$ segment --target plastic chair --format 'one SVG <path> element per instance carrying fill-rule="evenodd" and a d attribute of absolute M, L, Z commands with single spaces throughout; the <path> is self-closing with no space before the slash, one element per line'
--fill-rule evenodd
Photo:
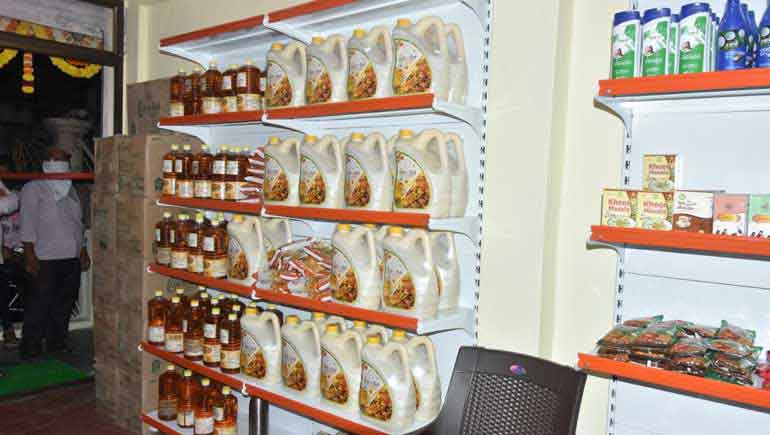
<path fill-rule="evenodd" d="M 446 399 L 440 414 L 436 421 L 426 433 L 436 435 L 575 435 L 579 410 L 587 375 L 572 368 L 530 356 L 475 347 L 464 347 L 459 350 Z"/>

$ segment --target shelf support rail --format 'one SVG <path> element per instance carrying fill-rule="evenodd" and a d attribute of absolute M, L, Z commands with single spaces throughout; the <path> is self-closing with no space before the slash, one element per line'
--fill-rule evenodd
<path fill-rule="evenodd" d="M 285 21 L 271 22 L 269 14 L 264 14 L 263 26 L 278 33 L 282 34 L 290 38 L 308 45 L 311 43 L 312 37 L 309 33 L 299 30 L 288 22 Z"/>

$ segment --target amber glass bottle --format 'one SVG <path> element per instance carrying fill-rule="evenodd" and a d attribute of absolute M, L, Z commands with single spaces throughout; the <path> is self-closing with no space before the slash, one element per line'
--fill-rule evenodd
<path fill-rule="evenodd" d="M 221 315 L 220 307 L 214 306 L 209 312 L 205 320 L 204 329 L 204 357 L 203 361 L 206 366 L 213 367 L 219 367 L 221 359 L 221 346 L 219 342 L 219 338 Z"/>
<path fill-rule="evenodd" d="M 163 163 L 162 167 L 163 177 L 163 184 L 162 191 L 163 195 L 176 196 L 176 190 L 177 174 L 175 170 L 176 166 L 176 161 L 179 154 L 179 146 L 173 143 L 170 147 L 170 151 L 163 156 Z"/>
<path fill-rule="evenodd" d="M 238 173 L 238 160 L 237 158 L 240 152 L 240 147 L 232 147 L 228 156 L 226 167 L 225 184 L 225 199 L 229 201 L 235 200 L 235 191 Z"/>
<path fill-rule="evenodd" d="M 241 331 L 240 323 L 238 317 L 235 313 L 229 313 L 226 319 L 220 322 L 221 362 L 219 367 L 223 373 L 232 374 L 236 374 L 240 373 Z"/>
<path fill-rule="evenodd" d="M 170 83 L 169 106 L 169 112 L 168 116 L 173 117 L 184 116 L 184 84 L 186 75 L 184 70 L 179 69 L 177 76 L 172 77 Z"/>
<path fill-rule="evenodd" d="M 195 67 L 191 76 L 192 88 L 193 114 L 202 114 L 202 102 L 201 87 L 201 83 L 203 76 L 203 72 L 201 68 Z"/>
<path fill-rule="evenodd" d="M 195 397 L 194 410 L 194 435 L 212 435 L 214 432 L 214 426 L 213 403 L 216 390 L 211 384 L 210 379 L 205 378 L 201 380 L 201 387 L 198 391 Z"/>
<path fill-rule="evenodd" d="M 195 115 L 195 96 L 193 91 L 194 79 L 194 72 L 185 76 L 184 82 L 183 95 L 184 115 Z"/>
<path fill-rule="evenodd" d="M 211 195 L 212 199 L 222 200 L 226 200 L 226 173 L 229 157 L 228 146 L 221 145 L 218 152 L 213 158 L 211 178 Z"/>
<path fill-rule="evenodd" d="M 223 386 L 220 394 L 216 397 L 214 405 L 215 431 L 216 435 L 237 435 L 237 430 L 238 404 L 237 398 L 231 394 L 231 390 L 229 386 Z"/>
<path fill-rule="evenodd" d="M 199 290 L 196 294 L 196 298 L 199 299 L 200 306 L 203 311 L 204 315 L 210 311 L 211 305 L 211 299 L 209 294 L 204 287 L 199 286 Z"/>
<path fill-rule="evenodd" d="M 172 221 L 172 216 L 170 212 L 164 212 L 162 220 L 156 224 L 155 230 L 156 260 L 157 265 L 169 266 L 171 262 L 171 233 L 176 231 L 176 224 Z"/>
<path fill-rule="evenodd" d="M 209 151 L 208 146 L 202 144 L 201 150 L 195 157 L 193 162 L 194 180 L 194 194 L 195 198 L 199 198 L 206 199 L 211 198 L 211 175 L 213 156 Z"/>
<path fill-rule="evenodd" d="M 166 371 L 159 376 L 158 419 L 165 421 L 172 421 L 177 419 L 178 397 L 178 389 L 182 378 L 176 370 L 174 365 L 169 364 Z"/>
<path fill-rule="evenodd" d="M 188 257 L 187 238 L 190 228 L 189 216 L 183 213 L 177 216 L 177 229 L 175 237 L 175 242 L 172 246 L 171 251 L 171 268 L 183 270 L 186 270 L 188 266 Z"/>
<path fill-rule="evenodd" d="M 195 423 L 194 401 L 199 388 L 192 375 L 192 371 L 188 370 L 184 370 L 183 378 L 179 384 L 179 394 L 177 410 L 177 425 L 183 428 L 193 428 Z"/>
<path fill-rule="evenodd" d="M 249 166 L 248 155 L 248 150 L 244 148 L 234 148 L 230 158 L 227 163 L 226 184 L 226 196 L 227 200 L 236 201 L 245 199 L 245 195 L 240 191 L 245 183 L 247 174 L 247 170 Z"/>
<path fill-rule="evenodd" d="M 227 274 L 227 255 L 223 237 L 219 228 L 219 220 L 212 220 L 212 225 L 206 229 L 203 241 L 204 259 L 204 276 L 212 278 L 226 278 Z"/>
<path fill-rule="evenodd" d="M 223 112 L 229 113 L 238 111 L 238 103 L 236 86 L 239 66 L 235 64 L 231 64 L 223 74 L 222 85 L 222 92 L 221 94 L 222 98 Z"/>
<path fill-rule="evenodd" d="M 245 310 L 246 306 L 238 297 L 237 295 L 231 294 L 230 297 L 229 304 L 231 307 L 231 312 L 236 313 L 239 319 L 243 314 Z"/>
<path fill-rule="evenodd" d="M 236 90 L 238 97 L 238 105 L 239 111 L 257 111 L 262 109 L 262 93 L 260 89 L 260 81 L 261 73 L 259 69 L 254 65 L 252 61 L 247 61 L 238 71 Z"/>
<path fill-rule="evenodd" d="M 165 339 L 165 329 L 166 319 L 168 315 L 169 307 L 169 302 L 163 295 L 163 290 L 155 290 L 155 297 L 148 302 L 148 314 L 147 337 L 150 344 L 163 347 Z"/>
<path fill-rule="evenodd" d="M 204 74 L 201 80 L 202 113 L 207 114 L 217 114 L 222 112 L 222 107 L 221 96 L 223 75 L 218 69 L 217 62 L 210 62 L 208 70 Z"/>
<path fill-rule="evenodd" d="M 185 293 L 185 292 L 184 288 L 179 287 L 175 289 L 175 295 L 179 297 L 181 303 L 186 310 L 189 305 L 189 298 Z"/>
<path fill-rule="evenodd" d="M 178 296 L 172 296 L 171 303 L 165 325 L 165 331 L 164 348 L 167 352 L 174 353 L 183 353 L 184 349 L 184 343 L 183 322 L 186 310 L 182 304 Z"/>
<path fill-rule="evenodd" d="M 198 212 L 196 215 L 194 231 L 188 234 L 188 272 L 203 274 L 204 270 L 204 255 L 203 246 L 204 234 L 207 227 L 203 213 Z"/>
<path fill-rule="evenodd" d="M 186 319 L 187 321 L 187 328 L 184 334 L 184 357 L 189 360 L 194 361 L 199 361 L 203 359 L 203 313 L 200 307 L 198 298 L 190 300 L 190 307 L 187 311 Z"/>
<path fill-rule="evenodd" d="M 191 152 L 191 146 L 187 144 L 182 147 L 182 151 L 179 155 L 175 163 L 181 170 L 176 173 L 177 178 L 176 183 L 176 196 L 182 198 L 194 198 L 194 178 L 192 174 L 192 167 L 193 155 Z"/>

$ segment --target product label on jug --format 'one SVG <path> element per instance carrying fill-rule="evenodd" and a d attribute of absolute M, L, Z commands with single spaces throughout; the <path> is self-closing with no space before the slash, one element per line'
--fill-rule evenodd
<path fill-rule="evenodd" d="M 395 65 L 393 79 L 393 90 L 395 95 L 400 95 L 429 92 L 432 85 L 432 72 L 428 60 L 417 46 L 407 40 L 399 39 L 394 39 L 395 53 Z"/>
<path fill-rule="evenodd" d="M 361 383 L 359 395 L 359 404 L 361 413 L 372 418 L 383 421 L 388 421 L 392 418 L 393 412 L 393 402 L 384 376 L 365 359 L 362 364 L 361 379 Z"/>
<path fill-rule="evenodd" d="M 162 191 L 163 195 L 174 196 L 176 195 L 176 178 L 168 178 L 164 177 L 163 182 Z"/>
<path fill-rule="evenodd" d="M 215 344 L 210 344 L 204 343 L 203 348 L 203 361 L 210 364 L 219 364 L 221 361 L 221 345 L 217 343 Z"/>
<path fill-rule="evenodd" d="M 177 196 L 181 198 L 194 198 L 194 182 L 191 180 L 182 180 L 177 183 Z"/>
<path fill-rule="evenodd" d="M 717 64 L 719 70 L 729 70 L 742 69 L 746 67 L 746 60 L 748 43 L 745 29 L 740 28 L 730 29 L 719 32 L 718 45 L 718 53 Z"/>
<path fill-rule="evenodd" d="M 371 199 L 371 190 L 367 175 L 361 164 L 351 155 L 346 155 L 345 193 L 346 204 L 351 207 L 364 207 L 368 205 Z"/>
<path fill-rule="evenodd" d="M 233 113 L 239 111 L 239 100 L 237 96 L 227 96 L 223 98 L 223 112 L 228 113 Z"/>
<path fill-rule="evenodd" d="M 198 236 L 196 232 L 189 232 L 187 238 L 188 247 L 193 248 L 197 248 L 198 244 Z"/>
<path fill-rule="evenodd" d="M 265 377 L 267 366 L 261 346 L 257 342 L 251 335 L 245 334 L 242 341 L 241 356 L 241 366 L 246 375 L 261 379 Z"/>
<path fill-rule="evenodd" d="M 165 173 L 170 173 L 174 172 L 174 160 L 164 159 L 163 162 L 163 170 L 161 170 Z"/>
<path fill-rule="evenodd" d="M 245 72 L 239 72 L 236 77 L 237 81 L 237 83 L 236 87 L 239 88 L 243 88 L 247 87 L 247 73 Z"/>
<path fill-rule="evenodd" d="M 639 22 L 635 21 L 628 23 L 620 24 L 613 29 L 612 42 L 612 69 L 611 74 L 613 79 L 622 78 L 630 78 L 636 76 L 638 65 L 637 65 Z"/>
<path fill-rule="evenodd" d="M 321 371 L 321 377 L 320 382 L 322 395 L 325 399 L 338 404 L 346 404 L 349 399 L 349 390 L 345 374 L 341 365 L 332 353 L 322 346 Z"/>
<path fill-rule="evenodd" d="M 293 96 L 292 86 L 288 76 L 283 68 L 278 64 L 268 60 L 267 67 L 267 81 L 265 93 L 266 103 L 268 107 L 275 107 L 286 106 L 291 104 Z"/>
<path fill-rule="evenodd" d="M 258 94 L 238 94 L 236 102 L 238 111 L 257 111 L 262 109 L 261 96 Z"/>
<path fill-rule="evenodd" d="M 308 64 L 306 88 L 306 100 L 308 104 L 322 103 L 330 100 L 332 89 L 332 82 L 326 65 L 318 58 L 314 56 L 308 56 Z"/>
<path fill-rule="evenodd" d="M 165 336 L 165 330 L 164 326 L 148 326 L 148 340 L 152 343 L 163 343 Z"/>
<path fill-rule="evenodd" d="M 304 364 L 298 353 L 291 343 L 285 340 L 282 340 L 283 345 L 282 362 L 282 375 L 285 386 L 298 391 L 303 391 L 307 386 L 307 376 L 305 371 Z"/>
<path fill-rule="evenodd" d="M 226 278 L 228 269 L 228 262 L 226 257 L 222 258 L 210 259 L 204 259 L 204 276 L 212 278 Z"/>
<path fill-rule="evenodd" d="M 212 163 L 212 174 L 217 175 L 225 175 L 226 171 L 226 162 L 223 160 L 214 160 Z"/>
<path fill-rule="evenodd" d="M 202 338 L 184 338 L 184 353 L 186 357 L 203 357 L 203 342 Z"/>
<path fill-rule="evenodd" d="M 211 434 L 214 430 L 214 420 L 213 416 L 207 416 L 195 418 L 195 426 L 194 430 L 195 434 Z"/>
<path fill-rule="evenodd" d="M 300 202 L 304 204 L 320 204 L 324 202 L 326 195 L 326 186 L 323 175 L 318 166 L 313 160 L 302 154 L 301 159 L 300 175 L 299 190 Z"/>
<path fill-rule="evenodd" d="M 156 254 L 156 262 L 161 265 L 170 265 L 171 261 L 171 249 L 166 247 L 158 247 Z"/>
<path fill-rule="evenodd" d="M 187 269 L 188 265 L 188 255 L 186 251 L 171 251 L 171 267 L 175 269 Z"/>
<path fill-rule="evenodd" d="M 706 44 L 709 33 L 707 29 L 711 21 L 709 15 L 705 14 L 683 19 L 680 25 L 680 56 L 679 73 L 690 73 L 703 72 L 707 71 L 706 58 Z"/>
<path fill-rule="evenodd" d="M 221 406 L 214 406 L 213 408 L 213 412 L 214 418 L 216 422 L 220 422 L 224 420 L 225 418 L 225 408 Z"/>
<path fill-rule="evenodd" d="M 265 199 L 271 201 L 284 201 L 288 199 L 290 188 L 287 176 L 283 168 L 277 160 L 268 154 L 265 154 L 265 176 L 263 184 Z"/>
<path fill-rule="evenodd" d="M 218 114 L 222 112 L 222 102 L 220 98 L 214 97 L 206 97 L 202 99 L 202 112 L 205 114 Z"/>
<path fill-rule="evenodd" d="M 183 333 L 179 332 L 166 332 L 165 336 L 164 345 L 166 351 L 173 353 L 179 353 L 183 352 L 184 348 L 184 338 Z"/>
<path fill-rule="evenodd" d="M 395 207 L 399 208 L 416 209 L 424 209 L 428 207 L 431 201 L 431 188 L 429 180 L 423 168 L 410 156 L 397 150 L 396 155 L 396 180 L 394 188 L 394 199 Z"/>
<path fill-rule="evenodd" d="M 237 435 L 237 427 L 233 426 L 222 426 L 216 429 L 218 431 L 216 435 Z"/>
<path fill-rule="evenodd" d="M 653 76 L 664 75 L 667 73 L 668 61 L 668 44 L 670 17 L 653 20 L 653 21 L 644 25 L 643 48 L 643 76 Z"/>
<path fill-rule="evenodd" d="M 211 198 L 218 200 L 226 200 L 226 182 L 218 181 L 212 181 L 211 184 Z"/>
<path fill-rule="evenodd" d="M 184 105 L 182 102 L 178 102 L 174 101 L 176 102 L 170 102 L 169 105 L 169 116 L 172 117 L 177 117 L 184 116 Z"/>
<path fill-rule="evenodd" d="M 178 399 L 160 399 L 158 402 L 158 415 L 160 419 L 165 420 L 174 420 L 177 416 L 177 409 Z"/>
<path fill-rule="evenodd" d="M 232 77 L 229 75 L 224 75 L 222 81 L 222 90 L 231 90 L 232 88 Z"/>
<path fill-rule="evenodd" d="M 197 198 L 211 198 L 211 180 L 196 180 L 194 183 L 194 196 Z"/>
<path fill-rule="evenodd" d="M 188 271 L 195 273 L 203 273 L 205 268 L 204 261 L 204 256 L 201 254 L 190 254 L 188 257 Z"/>
<path fill-rule="evenodd" d="M 180 159 L 176 159 L 178 160 L 175 160 L 174 171 L 175 172 L 178 174 L 179 174 L 183 173 L 184 165 L 184 161 Z"/>
<path fill-rule="evenodd" d="M 348 94 L 351 99 L 360 99 L 373 97 L 377 91 L 377 76 L 373 65 L 367 56 L 361 50 L 355 49 L 348 49 L 349 63 L 349 72 L 347 86 Z"/>
<path fill-rule="evenodd" d="M 355 271 L 351 264 L 350 260 L 338 249 L 334 246 L 333 250 L 331 283 L 332 297 L 337 300 L 349 303 L 355 302 L 358 297 L 358 283 Z"/>
<path fill-rule="evenodd" d="M 247 257 L 239 241 L 233 237 L 229 237 L 228 253 L 229 263 L 229 272 L 228 274 L 229 278 L 239 280 L 244 280 L 248 278 L 249 265 Z"/>
<path fill-rule="evenodd" d="M 416 291 L 410 273 L 402 260 L 394 253 L 385 249 L 383 256 L 384 267 L 383 286 L 383 302 L 390 307 L 409 310 L 414 308 L 416 296 Z"/>
<path fill-rule="evenodd" d="M 221 349 L 221 360 L 220 364 L 221 368 L 231 370 L 236 370 L 240 368 L 240 356 L 241 352 L 240 349 L 236 350 L 229 350 Z"/>
<path fill-rule="evenodd" d="M 160 229 L 156 229 L 155 232 L 155 242 L 157 243 L 161 241 L 161 231 Z"/>

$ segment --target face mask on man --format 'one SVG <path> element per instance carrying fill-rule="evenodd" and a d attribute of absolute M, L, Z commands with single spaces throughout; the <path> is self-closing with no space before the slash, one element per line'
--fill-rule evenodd
<path fill-rule="evenodd" d="M 43 172 L 49 174 L 61 173 L 65 173 L 70 171 L 70 163 L 66 161 L 51 160 L 43 161 L 42 166 Z"/>

